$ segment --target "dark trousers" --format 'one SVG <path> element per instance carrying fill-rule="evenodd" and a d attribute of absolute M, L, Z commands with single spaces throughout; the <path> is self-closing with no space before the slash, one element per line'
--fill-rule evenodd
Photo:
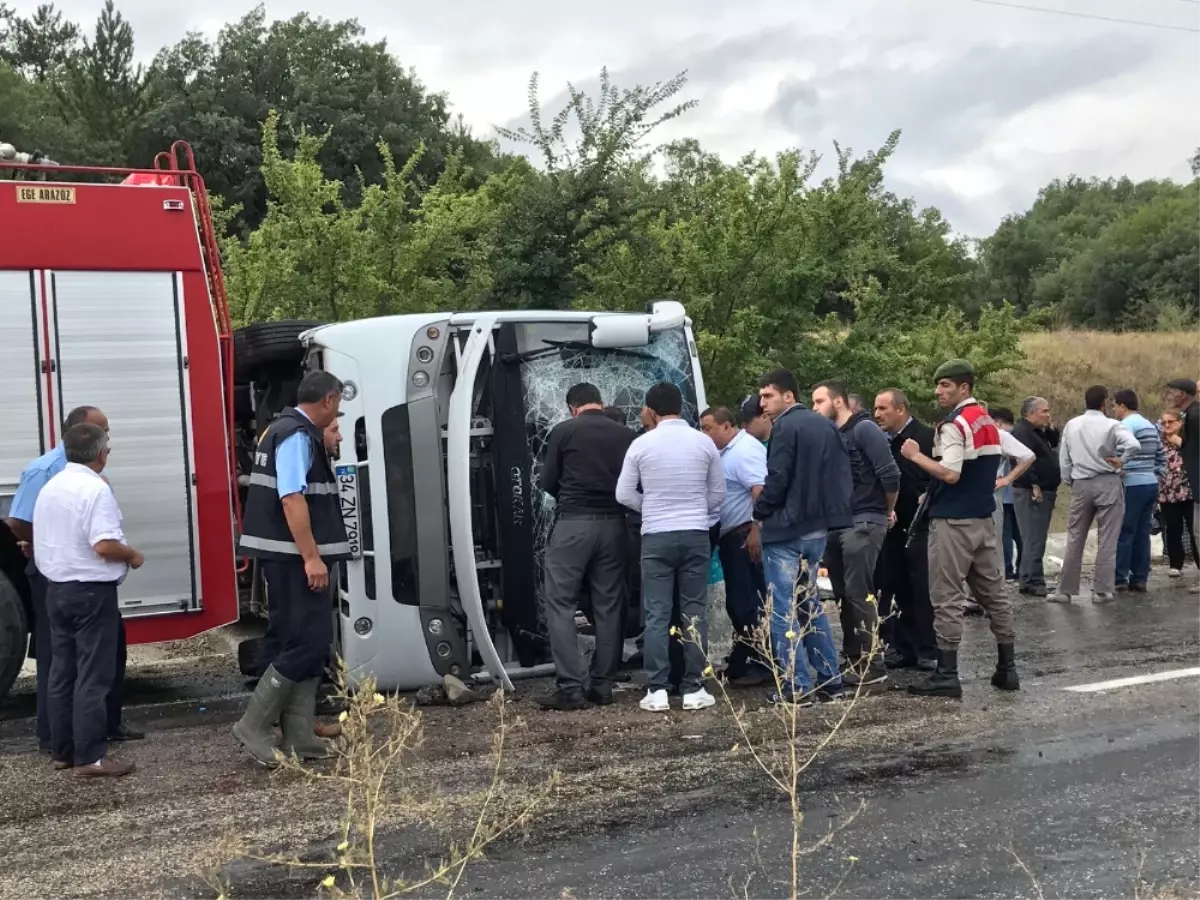
<path fill-rule="evenodd" d="M 310 591 L 303 561 L 297 558 L 288 560 L 264 559 L 259 563 L 267 587 L 269 615 L 277 627 L 279 651 L 273 661 L 274 668 L 289 681 L 298 682 L 322 677 L 333 641 L 333 607 L 329 590 Z"/>
<path fill-rule="evenodd" d="M 1021 568 L 1023 551 L 1022 538 L 1015 509 L 1013 503 L 1003 503 L 1003 532 L 1001 536 L 1003 543 L 1003 555 L 1005 570 L 1005 577 L 1009 580 L 1016 580 Z"/>
<path fill-rule="evenodd" d="M 732 678 L 743 677 L 749 664 L 762 662 L 755 638 L 755 631 L 762 623 L 766 586 L 762 564 L 751 559 L 744 545 L 749 531 L 749 525 L 732 530 L 719 539 L 717 549 L 725 581 L 726 609 L 732 625 L 734 641 L 728 661 L 727 675 Z"/>
<path fill-rule="evenodd" d="M 27 569 L 31 589 L 35 632 L 35 653 L 37 677 L 36 689 L 37 693 L 36 735 L 40 744 L 49 744 L 51 740 L 49 708 L 49 680 L 53 656 L 51 632 L 46 603 L 48 582 L 31 562 Z M 112 688 L 106 700 L 108 735 L 117 734 L 121 725 L 127 658 L 126 632 L 123 619 L 119 626 L 116 656 L 116 670 Z"/>
<path fill-rule="evenodd" d="M 1184 542 L 1185 529 L 1188 534 L 1192 558 L 1196 566 L 1200 569 L 1200 545 L 1197 541 L 1197 535 L 1192 531 L 1193 521 L 1194 500 L 1164 504 L 1160 506 L 1166 552 L 1170 569 L 1182 570 L 1186 558 Z"/>
<path fill-rule="evenodd" d="M 881 553 L 881 572 L 886 590 L 890 593 L 896 614 L 892 622 L 892 649 L 908 660 L 937 658 L 937 649 L 933 623 L 934 617 L 929 590 L 928 555 L 928 531 L 923 529 L 914 536 L 909 544 L 906 531 L 894 527 L 886 535 Z"/>
<path fill-rule="evenodd" d="M 600 689 L 611 689 L 621 659 L 623 618 L 627 578 L 628 528 L 624 514 L 569 514 L 560 517 L 555 524 L 545 552 L 545 619 L 557 676 L 556 681 L 559 690 L 570 693 L 582 692 L 586 675 L 579 647 L 575 616 L 580 588 L 587 583 L 596 640 L 591 669 L 591 686 Z"/>
<path fill-rule="evenodd" d="M 1015 486 L 1013 508 L 1017 518 L 1021 540 L 1021 561 L 1018 574 L 1023 588 L 1045 588 L 1044 559 L 1048 534 L 1056 501 L 1056 490 L 1044 491 L 1042 502 L 1034 503 L 1031 489 Z"/>
<path fill-rule="evenodd" d="M 47 689 L 51 752 L 54 759 L 79 765 L 92 764 L 103 758 L 107 751 L 108 721 L 108 700 L 115 680 L 121 619 L 115 582 L 50 582 L 45 593 L 53 655 Z"/>
<path fill-rule="evenodd" d="M 888 532 L 887 526 L 879 523 L 859 522 L 850 527 L 829 533 L 824 559 L 834 594 L 838 599 L 841 625 L 843 632 L 843 653 L 848 663 L 854 663 L 869 653 L 878 629 L 878 610 L 868 599 L 873 594 L 876 568 L 883 543 Z"/>

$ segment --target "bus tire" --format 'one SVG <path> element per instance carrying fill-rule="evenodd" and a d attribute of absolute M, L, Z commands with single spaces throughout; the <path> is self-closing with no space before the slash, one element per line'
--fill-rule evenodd
<path fill-rule="evenodd" d="M 0 572 L 0 699 L 6 696 L 20 672 L 28 653 L 29 645 L 29 625 L 26 608 L 21 596 L 6 575 Z"/>
<path fill-rule="evenodd" d="M 299 339 L 300 333 L 325 323 L 319 321 L 298 319 L 256 323 L 237 330 L 234 335 L 235 369 L 235 381 L 243 383 L 253 380 L 257 370 L 264 367 L 287 365 L 300 365 L 304 359 L 305 350 Z"/>

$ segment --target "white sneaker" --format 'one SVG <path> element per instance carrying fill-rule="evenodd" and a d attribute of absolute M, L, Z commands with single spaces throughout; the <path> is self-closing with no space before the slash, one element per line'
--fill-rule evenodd
<path fill-rule="evenodd" d="M 1181 570 L 1172 568 L 1168 570 L 1168 578 L 1180 578 L 1182 574 Z"/>
<path fill-rule="evenodd" d="M 659 689 L 661 690 L 648 690 L 646 696 L 641 700 L 639 705 L 644 711 L 657 712 L 667 712 L 670 708 L 667 690 Z"/>
<path fill-rule="evenodd" d="M 1056 592 L 1049 594 L 1046 598 L 1048 602 L 1055 603 L 1069 604 L 1072 603 L 1072 599 L 1071 595 Z"/>
<path fill-rule="evenodd" d="M 703 687 L 698 690 L 684 695 L 682 705 L 683 709 L 688 711 L 705 709 L 714 706 L 716 702 L 716 698 Z"/>

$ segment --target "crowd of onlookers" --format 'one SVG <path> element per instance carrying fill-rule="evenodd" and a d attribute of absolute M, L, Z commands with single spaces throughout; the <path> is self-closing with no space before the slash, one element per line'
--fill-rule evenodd
<path fill-rule="evenodd" d="M 1047 400 L 1029 396 L 1015 413 L 974 399 L 974 369 L 964 360 L 949 360 L 934 375 L 941 418 L 929 426 L 919 420 L 903 390 L 883 389 L 870 410 L 838 380 L 822 382 L 803 394 L 792 372 L 772 371 L 736 410 L 719 406 L 702 411 L 697 430 L 684 420 L 682 394 L 673 384 L 657 384 L 648 391 L 637 435 L 589 383 L 574 385 L 565 399 L 573 417 L 553 430 L 540 486 L 557 501 L 557 519 L 545 554 L 545 612 L 557 674 L 556 690 L 541 701 L 551 709 L 610 703 L 620 657 L 631 567 L 640 590 L 643 665 L 648 691 L 640 705 L 648 711 L 667 710 L 671 692 L 680 692 L 684 709 L 703 709 L 716 701 L 706 688 L 707 588 L 711 564 L 719 564 L 735 645 L 721 668 L 730 682 L 771 683 L 771 702 L 807 705 L 887 683 L 893 669 L 919 669 L 910 694 L 961 697 L 957 660 L 963 615 L 987 614 L 997 644 L 996 689 L 1019 690 L 1011 582 L 1020 594 L 1066 603 L 1081 597 L 1084 544 L 1094 521 L 1098 538 L 1090 594 L 1094 603 L 1109 603 L 1122 591 L 1145 592 L 1151 572 L 1151 533 L 1162 528 L 1171 579 L 1181 577 L 1186 546 L 1199 567 L 1194 489 L 1200 482 L 1200 411 L 1195 381 L 1171 381 L 1158 423 L 1145 419 L 1134 391 L 1089 387 L 1084 412 L 1057 429 Z M 1057 585 L 1046 580 L 1045 550 L 1058 495 L 1062 484 L 1070 488 L 1066 548 Z M 575 620 L 580 591 L 587 595 L 597 643 L 589 672 L 577 644 Z M 818 570 L 828 572 L 843 636 L 839 653 L 816 586 Z"/>

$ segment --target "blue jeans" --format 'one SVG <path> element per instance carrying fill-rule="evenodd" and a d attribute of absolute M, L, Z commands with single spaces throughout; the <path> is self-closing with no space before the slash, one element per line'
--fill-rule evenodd
<path fill-rule="evenodd" d="M 842 685 L 830 623 L 821 605 L 816 586 L 816 574 L 825 551 L 827 539 L 823 536 L 815 539 L 798 539 L 763 545 L 763 563 L 771 609 L 771 639 L 777 663 L 782 671 L 784 683 L 791 677 L 793 691 L 798 694 L 808 693 L 813 687 L 808 667 L 809 660 L 819 675 L 819 687 L 836 690 Z M 808 659 L 796 659 L 796 646 L 801 640 Z"/>
<path fill-rule="evenodd" d="M 684 669 L 680 687 L 683 694 L 693 693 L 703 686 L 707 637 L 707 595 L 711 548 L 708 532 L 703 531 L 681 531 L 642 535 L 642 599 L 645 621 L 643 652 L 643 664 L 649 689 L 655 691 L 668 689 L 670 674 L 670 627 L 674 600 L 678 599 L 682 622 Z M 694 622 L 698 637 L 691 635 L 688 623 Z"/>
<path fill-rule="evenodd" d="M 1149 578 L 1151 557 L 1150 540 L 1151 519 L 1158 492 L 1157 484 L 1125 486 L 1125 508 L 1116 552 L 1116 584 L 1128 584 L 1145 585 Z"/>

